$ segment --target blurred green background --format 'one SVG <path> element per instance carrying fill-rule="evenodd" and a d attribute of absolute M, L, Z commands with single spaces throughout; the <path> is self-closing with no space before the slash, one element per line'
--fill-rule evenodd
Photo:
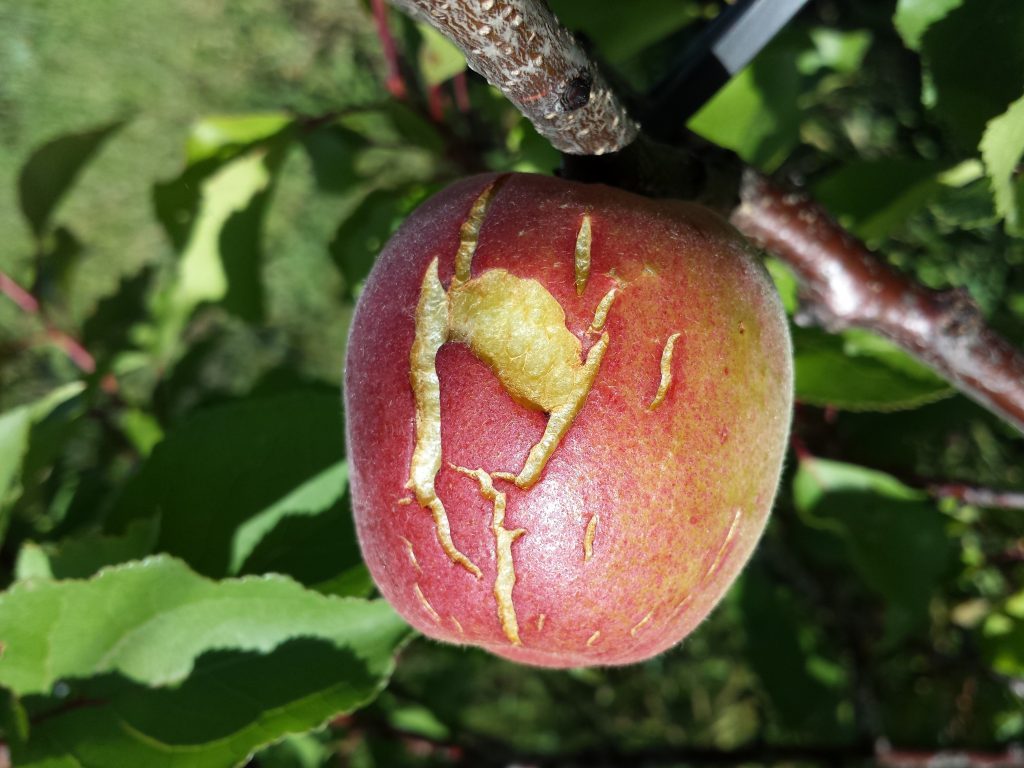
<path fill-rule="evenodd" d="M 339 391 L 348 319 L 373 257 L 404 216 L 431 192 L 478 169 L 554 172 L 557 154 L 437 36 L 392 11 L 388 21 L 401 55 L 406 97 L 394 98 L 371 8 L 359 0 L 0 1 L 0 271 L 36 296 L 41 312 L 28 312 L 0 295 L 0 586 L 0 640 L 18 625 L 29 638 L 90 638 L 105 619 L 98 614 L 60 625 L 42 594 L 70 594 L 67 579 L 162 551 L 212 579 L 275 572 L 298 581 L 305 599 L 328 595 L 376 605 L 354 544 L 344 485 Z M 772 523 L 751 566 L 710 619 L 679 647 L 648 663 L 630 668 L 553 672 L 519 668 L 474 651 L 381 634 L 374 647 L 399 654 L 393 675 L 383 662 L 354 683 L 356 664 L 334 660 L 299 693 L 234 709 L 207 692 L 197 694 L 204 722 L 175 721 L 216 652 L 253 652 L 251 676 L 275 692 L 316 654 L 294 656 L 280 636 L 261 645 L 208 640 L 177 673 L 78 660 L 34 686 L 0 669 L 0 736 L 25 766 L 231 765 L 250 759 L 253 766 L 308 766 L 866 764 L 887 760 L 885 748 L 1002 753 L 1024 736 L 1024 510 L 966 504 L 930 488 L 940 482 L 1012 491 L 1024 488 L 1022 437 L 883 340 L 862 331 L 834 335 L 794 325 L 798 381 L 794 441 Z M 1024 5 L 1017 0 L 813 0 L 793 24 L 690 123 L 694 130 L 814 193 L 856 234 L 929 286 L 967 288 L 993 324 L 1020 345 L 1024 340 L 1024 286 L 1020 160 L 1024 150 Z M 556 1 L 551 3 L 568 27 L 578 30 L 624 92 L 639 101 L 722 4 L 703 0 Z M 54 340 L 55 330 L 81 341 L 97 367 L 83 372 Z M 93 583 L 97 605 L 128 588 L 130 569 Z M 797 313 L 796 285 L 784 265 L 768 262 L 791 313 Z M 364 692 L 351 700 L 310 693 L 329 684 Z M 31 670 L 13 644 L 8 663 Z M 140 600 L 159 613 L 164 592 Z M 205 638 L 210 621 L 182 628 Z M 168 583 L 194 583 L 168 570 Z M 99 700 L 93 711 L 66 706 Z M 299 707 L 320 696 L 324 709 Z"/>

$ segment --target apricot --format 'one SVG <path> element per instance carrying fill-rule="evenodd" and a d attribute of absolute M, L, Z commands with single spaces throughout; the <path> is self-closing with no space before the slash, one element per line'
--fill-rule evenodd
<path fill-rule="evenodd" d="M 751 246 L 715 213 L 692 203 L 651 200 L 605 186 L 580 184 L 538 175 L 481 175 L 456 183 L 420 206 L 386 245 L 364 287 L 351 329 L 345 380 L 351 494 L 363 557 L 380 591 L 415 628 L 437 640 L 474 645 L 518 662 L 551 667 L 624 664 L 648 658 L 679 642 L 713 609 L 748 560 L 764 527 L 779 481 L 791 414 L 792 362 L 787 322 L 779 298 Z"/>

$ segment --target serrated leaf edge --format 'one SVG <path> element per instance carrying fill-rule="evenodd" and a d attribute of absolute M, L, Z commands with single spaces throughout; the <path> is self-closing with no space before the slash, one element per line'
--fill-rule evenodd
<path fill-rule="evenodd" d="M 16 583 L 8 590 L 0 594 L 0 608 L 10 597 L 22 592 L 33 592 L 41 588 L 53 587 L 59 584 L 96 582 L 115 573 L 135 571 L 154 567 L 163 563 L 169 563 L 181 568 L 194 578 L 211 585 L 255 583 L 277 583 L 294 586 L 315 599 L 337 605 L 370 605 L 376 602 L 356 597 L 329 595 L 308 589 L 302 584 L 283 574 L 257 574 L 218 580 L 194 572 L 183 560 L 164 554 L 157 554 L 135 561 L 107 566 L 86 579 L 29 579 Z M 190 658 L 187 663 L 182 665 L 180 674 L 142 680 L 134 677 L 125 670 L 103 666 L 105 662 L 125 639 L 149 623 L 153 617 L 149 617 L 124 633 L 100 658 L 89 674 L 72 676 L 66 679 L 86 679 L 95 675 L 116 672 L 137 683 L 152 688 L 173 686 L 184 681 L 194 672 L 197 659 L 204 654 L 221 650 L 243 650 L 267 654 L 289 641 L 306 638 L 329 642 L 338 647 L 346 647 L 358 657 L 363 656 L 356 647 L 340 646 L 328 636 L 297 633 L 280 637 L 275 642 L 245 646 L 215 644 L 203 648 L 202 652 Z M 49 623 L 45 640 L 49 646 L 55 624 L 59 625 L 66 603 L 66 598 L 62 596 L 55 621 Z M 52 653 L 48 650 L 45 656 L 44 669 L 46 679 L 55 682 L 59 679 L 50 668 Z"/>

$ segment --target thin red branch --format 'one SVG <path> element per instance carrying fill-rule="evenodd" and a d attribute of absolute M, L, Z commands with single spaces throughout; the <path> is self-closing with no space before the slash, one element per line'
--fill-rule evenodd
<path fill-rule="evenodd" d="M 29 292 L 24 289 L 5 273 L 0 272 L 0 292 L 7 296 L 26 313 L 35 315 L 39 313 L 40 308 L 39 303 Z"/>
<path fill-rule="evenodd" d="M 460 112 L 467 113 L 471 111 L 471 105 L 466 72 L 464 71 L 457 74 L 453 77 L 452 82 L 456 105 Z"/>
<path fill-rule="evenodd" d="M 83 373 L 92 374 L 96 369 L 95 357 L 74 337 L 51 324 L 42 314 L 39 301 L 30 293 L 4 272 L 0 271 L 0 292 L 12 300 L 24 313 L 35 317 L 43 324 L 48 340 L 64 351 L 66 355 Z M 116 391 L 117 387 L 116 380 L 107 376 L 102 384 L 107 391 Z"/>
<path fill-rule="evenodd" d="M 52 327 L 47 327 L 47 336 L 54 344 L 63 350 L 68 358 L 82 371 L 87 374 L 95 373 L 96 367 L 95 360 L 91 353 L 78 341 L 63 331 Z"/>
<path fill-rule="evenodd" d="M 930 495 L 941 498 L 950 498 L 965 504 L 993 509 L 1024 510 L 1024 491 L 1005 491 L 953 483 L 954 484 L 930 484 L 927 489 Z"/>
<path fill-rule="evenodd" d="M 386 86 L 390 94 L 397 99 L 401 100 L 405 98 L 407 94 L 406 86 L 402 77 L 396 45 L 388 24 L 387 9 L 384 0 L 371 0 L 372 9 L 378 35 L 388 68 Z"/>
<path fill-rule="evenodd" d="M 927 289 L 882 262 L 807 196 L 787 191 L 752 170 L 742 177 L 740 206 L 732 213 L 732 222 L 744 234 L 785 261 L 799 276 L 807 309 L 815 321 L 832 331 L 854 327 L 865 328 L 880 333 L 920 359 L 965 393 L 1024 432 L 1024 354 L 988 326 L 977 307 L 963 290 L 940 292 Z"/>
<path fill-rule="evenodd" d="M 934 752 L 924 751 L 909 751 L 886 749 L 878 751 L 875 756 L 876 763 L 883 768 L 1024 768 L 1024 751 L 1012 748 L 1004 752 L 958 751 L 951 750 Z"/>
<path fill-rule="evenodd" d="M 913 751 L 892 749 L 884 742 L 876 746 L 862 741 L 849 744 L 827 745 L 791 745 L 783 746 L 759 745 L 731 750 L 692 748 L 673 748 L 624 753 L 620 755 L 590 753 L 527 763 L 538 768 L 569 768 L 598 765 L 605 767 L 643 765 L 652 767 L 686 764 L 730 766 L 748 764 L 801 763 L 835 765 L 859 765 L 868 762 L 881 768 L 1003 768 L 1024 768 L 1024 751 L 1013 748 L 1004 751 L 964 750 Z"/>
<path fill-rule="evenodd" d="M 442 123 L 444 120 L 445 104 L 445 95 L 441 85 L 432 85 L 427 90 L 427 108 L 430 118 L 437 123 Z"/>
<path fill-rule="evenodd" d="M 794 431 L 790 436 L 790 446 L 798 460 L 802 462 L 802 461 L 813 458 L 813 456 L 803 439 Z"/>

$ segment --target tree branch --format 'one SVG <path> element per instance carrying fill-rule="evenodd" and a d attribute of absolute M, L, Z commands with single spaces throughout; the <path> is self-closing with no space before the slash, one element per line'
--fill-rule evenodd
<path fill-rule="evenodd" d="M 830 745 L 772 745 L 761 744 L 730 750 L 691 747 L 656 749 L 615 754 L 593 752 L 532 762 L 538 768 L 615 768 L 642 764 L 651 768 L 684 764 L 732 766 L 747 764 L 803 763 L 858 766 L 870 761 L 881 768 L 1024 768 L 1024 753 L 1014 748 L 999 752 L 966 749 L 962 750 L 921 751 L 893 749 L 884 742 L 875 745 L 865 742 Z"/>
<path fill-rule="evenodd" d="M 963 504 L 993 509 L 1014 510 L 1024 510 L 1024 491 L 1012 491 L 992 489 L 966 485 L 958 483 L 947 483 L 945 484 L 932 484 L 927 487 L 928 494 L 938 498 L 951 498 Z"/>
<path fill-rule="evenodd" d="M 745 172 L 740 191 L 741 203 L 731 216 L 732 223 L 753 241 L 782 258 L 798 274 L 804 293 L 804 303 L 810 318 L 832 332 L 856 326 L 880 333 L 916 356 L 965 393 L 1024 432 L 1024 354 L 986 325 L 981 313 L 964 290 L 941 292 L 929 290 L 886 265 L 830 217 L 822 208 L 802 194 L 789 193 L 754 171 Z"/>
<path fill-rule="evenodd" d="M 805 319 L 816 321 L 833 331 L 855 326 L 879 332 L 927 364 L 959 389 L 1024 432 L 1024 355 L 987 325 L 978 308 L 964 291 L 934 292 L 889 267 L 843 229 L 805 195 L 790 193 L 750 169 L 743 172 L 736 157 L 721 150 L 710 152 L 688 137 L 684 147 L 666 147 L 646 139 L 577 42 L 560 24 L 542 0 L 391 0 L 394 5 L 431 24 L 461 48 L 470 66 L 496 85 L 556 148 L 566 153 L 563 174 L 571 178 L 614 184 L 649 195 L 696 198 L 731 215 L 733 225 L 791 266 L 802 281 Z"/>
<path fill-rule="evenodd" d="M 636 139 L 638 127 L 577 41 L 556 19 L 543 0 L 391 0 L 392 4 L 417 19 L 435 27 L 462 50 L 470 66 L 500 90 L 557 150 L 572 154 L 604 154 L 621 149 Z"/>
<path fill-rule="evenodd" d="M 39 318 L 43 324 L 48 339 L 63 350 L 68 358 L 84 373 L 91 374 L 96 370 L 95 358 L 78 340 L 54 326 L 42 315 L 40 303 L 36 298 L 5 273 L 0 272 L 0 293 L 8 297 L 26 314 Z"/>
<path fill-rule="evenodd" d="M 387 10 L 383 0 L 371 0 L 371 5 L 377 32 L 385 58 L 388 69 L 386 84 L 388 90 L 395 98 L 400 100 L 406 98 L 407 90 L 403 79 L 395 42 L 388 27 Z"/>

